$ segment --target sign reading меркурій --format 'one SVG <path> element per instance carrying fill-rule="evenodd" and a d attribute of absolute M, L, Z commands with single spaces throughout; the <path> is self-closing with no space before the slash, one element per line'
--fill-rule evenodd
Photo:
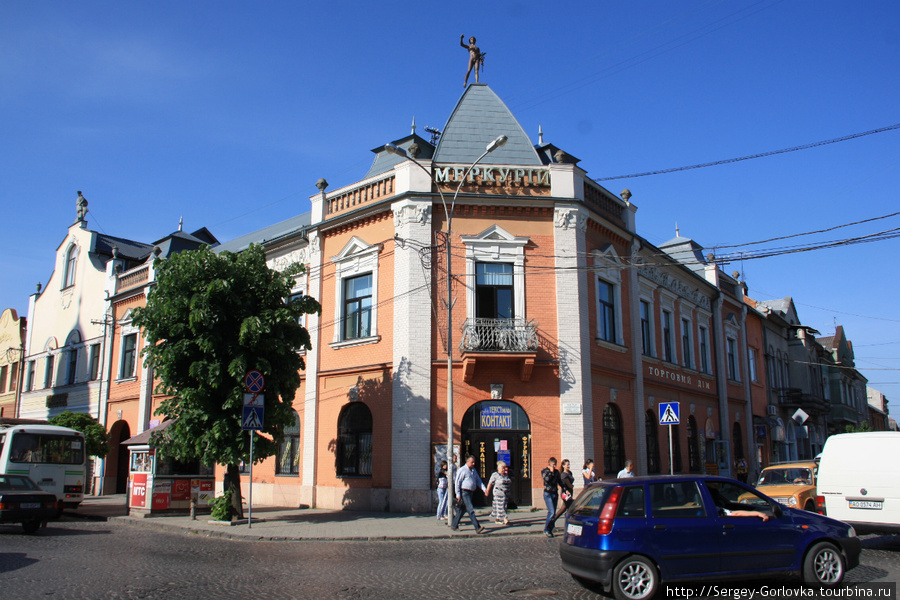
<path fill-rule="evenodd" d="M 435 167 L 434 172 L 434 183 L 461 182 L 465 176 L 468 183 L 475 183 L 479 181 L 483 184 L 493 183 L 548 187 L 550 186 L 550 171 L 546 168 L 514 168 L 485 166 L 472 168 L 466 177 L 467 167 L 462 166 L 458 167 Z"/>

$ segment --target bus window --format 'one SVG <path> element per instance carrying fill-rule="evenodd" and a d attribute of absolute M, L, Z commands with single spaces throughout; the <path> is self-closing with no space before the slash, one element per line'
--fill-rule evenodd
<path fill-rule="evenodd" d="M 65 464 L 82 464 L 84 460 L 84 450 L 83 443 L 78 437 L 59 435 L 18 432 L 13 436 L 10 457 L 11 462 L 24 463 Z"/>

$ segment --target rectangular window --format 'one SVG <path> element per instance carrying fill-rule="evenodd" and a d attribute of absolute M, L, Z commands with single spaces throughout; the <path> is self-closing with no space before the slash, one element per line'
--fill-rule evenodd
<path fill-rule="evenodd" d="M 708 337 L 708 329 L 702 326 L 699 329 L 699 334 L 701 371 L 705 373 L 710 373 L 710 369 Z"/>
<path fill-rule="evenodd" d="M 32 391 L 34 386 L 35 366 L 35 360 L 27 361 L 25 386 L 25 391 Z"/>
<path fill-rule="evenodd" d="M 77 349 L 73 348 L 67 352 L 68 359 L 66 381 L 68 385 L 76 383 L 77 367 L 77 362 L 78 354 Z"/>
<path fill-rule="evenodd" d="M 515 318 L 514 309 L 513 265 L 509 263 L 488 263 L 480 262 L 475 264 L 476 283 L 476 305 L 475 318 L 500 319 L 511 319 Z"/>
<path fill-rule="evenodd" d="M 646 301 L 640 300 L 641 322 L 642 350 L 644 355 L 653 356 L 652 347 L 651 324 L 650 318 L 651 312 L 650 304 Z"/>
<path fill-rule="evenodd" d="M 613 343 L 617 343 L 616 334 L 616 325 L 615 286 L 598 278 L 597 283 L 599 337 L 604 340 Z"/>
<path fill-rule="evenodd" d="M 372 273 L 346 279 L 344 283 L 344 340 L 363 338 L 370 336 L 371 326 L 372 296 Z"/>
<path fill-rule="evenodd" d="M 120 379 L 134 377 L 137 340 L 137 334 L 134 333 L 123 336 L 122 341 L 122 356 L 120 374 Z"/>
<path fill-rule="evenodd" d="M 693 368 L 692 353 L 691 322 L 687 319 L 681 319 L 682 333 L 682 343 L 683 363 L 686 368 Z"/>
<path fill-rule="evenodd" d="M 750 378 L 752 382 L 758 383 L 759 381 L 757 365 L 757 350 L 750 347 L 748 355 L 748 359 L 750 374 Z M 809 381 L 814 381 L 811 377 Z"/>
<path fill-rule="evenodd" d="M 663 359 L 667 362 L 674 362 L 673 357 L 672 330 L 672 313 L 664 310 L 662 314 L 663 316 Z"/>
<path fill-rule="evenodd" d="M 89 380 L 93 381 L 99 379 L 100 359 L 100 352 L 101 348 L 100 344 L 93 344 L 90 348 Z"/>
<path fill-rule="evenodd" d="M 55 356 L 48 354 L 46 360 L 45 364 L 44 383 L 43 388 L 51 388 L 53 381 L 53 373 L 55 365 Z"/>
<path fill-rule="evenodd" d="M 9 366 L 5 365 L 0 368 L 0 393 L 4 393 L 6 390 L 8 371 L 8 367 Z"/>
<path fill-rule="evenodd" d="M 737 345 L 735 340 L 731 338 L 726 339 L 727 361 L 727 367 L 728 379 L 734 381 L 738 381 Z"/>

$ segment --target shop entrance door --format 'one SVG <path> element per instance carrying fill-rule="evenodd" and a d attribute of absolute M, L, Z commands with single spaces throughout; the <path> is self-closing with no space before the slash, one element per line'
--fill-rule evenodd
<path fill-rule="evenodd" d="M 524 410 L 514 403 L 505 401 L 484 401 L 476 404 L 467 411 L 462 423 L 462 457 L 470 454 L 475 457 L 476 467 L 486 486 L 491 475 L 496 469 L 497 460 L 502 460 L 508 464 L 511 481 L 510 499 L 517 506 L 530 506 L 532 502 L 531 491 L 531 481 L 532 473 L 530 424 Z M 479 490 L 472 498 L 476 506 L 490 506 L 490 500 Z"/>

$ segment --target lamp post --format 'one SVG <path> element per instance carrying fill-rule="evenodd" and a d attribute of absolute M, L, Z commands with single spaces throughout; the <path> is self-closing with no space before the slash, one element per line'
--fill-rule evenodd
<path fill-rule="evenodd" d="M 446 334 L 447 340 L 447 447 L 448 473 L 448 526 L 452 526 L 453 520 L 455 489 L 455 481 L 453 481 L 453 434 L 454 428 L 453 415 L 454 389 L 452 375 L 452 310 L 453 304 L 452 291 L 451 246 L 452 218 L 457 197 L 463 184 L 474 167 L 488 154 L 505 145 L 508 139 L 506 135 L 501 135 L 488 144 L 485 150 L 468 168 L 465 173 L 460 179 L 451 201 L 449 208 L 440 186 L 435 186 L 440 196 L 447 224 L 446 241 L 446 250 L 447 292 L 446 303 L 448 313 Z M 393 144 L 386 144 L 384 148 L 388 153 L 397 155 L 410 160 L 429 175 L 429 180 L 433 182 L 432 172 L 427 169 L 413 157 L 408 155 L 405 150 Z"/>

